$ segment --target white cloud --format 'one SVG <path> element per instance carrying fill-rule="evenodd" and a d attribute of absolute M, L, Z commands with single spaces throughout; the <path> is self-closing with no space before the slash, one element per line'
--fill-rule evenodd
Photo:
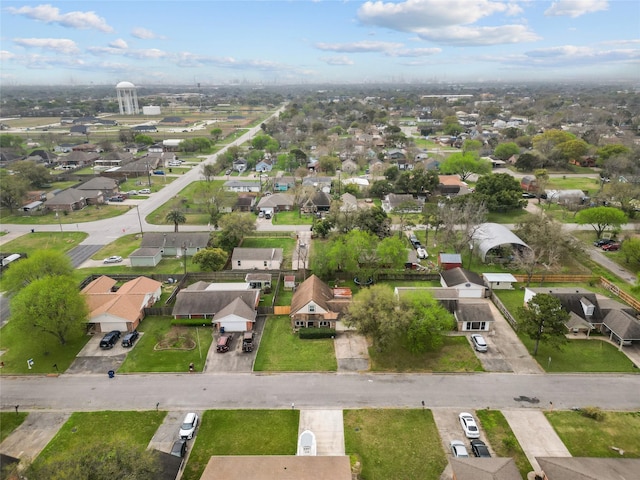
<path fill-rule="evenodd" d="M 526 26 L 518 24 L 490 26 L 473 26 L 480 20 L 488 22 L 487 18 L 494 14 L 515 15 L 522 13 L 522 8 L 515 2 L 508 3 L 490 0 L 407 0 L 401 3 L 365 2 L 358 11 L 358 16 L 361 22 L 398 31 L 416 33 L 421 39 L 441 44 L 458 45 L 481 45 L 508 44 L 533 41 L 540 38 Z"/>
<path fill-rule="evenodd" d="M 150 39 L 163 38 L 152 31 L 148 29 L 141 27 L 137 27 L 132 30 L 131 34 L 135 37 L 141 39 Z"/>
<path fill-rule="evenodd" d="M 430 56 L 438 54 L 443 51 L 439 48 L 416 48 L 414 49 L 402 49 L 391 51 L 386 52 L 388 56 L 399 57 L 419 57 Z"/>
<path fill-rule="evenodd" d="M 0 61 L 6 61 L 16 57 L 16 55 L 6 50 L 0 50 Z"/>
<path fill-rule="evenodd" d="M 336 66 L 353 65 L 354 61 L 345 56 L 335 56 L 331 57 L 322 57 L 319 59 L 329 65 Z"/>
<path fill-rule="evenodd" d="M 48 4 L 44 4 L 35 7 L 25 6 L 19 8 L 11 7 L 7 8 L 7 12 L 17 15 L 21 15 L 39 21 L 46 23 L 55 23 L 65 27 L 79 29 L 93 29 L 107 33 L 113 32 L 113 28 L 107 24 L 104 18 L 98 16 L 95 12 L 89 11 L 85 12 L 77 11 L 61 14 L 59 9 Z"/>
<path fill-rule="evenodd" d="M 51 56 L 39 55 L 35 55 L 25 55 L 17 56 L 15 60 L 22 65 L 31 69 L 54 69 L 63 68 L 67 69 L 86 68 L 86 62 L 77 56 Z"/>
<path fill-rule="evenodd" d="M 608 9 L 609 4 L 609 0 L 559 0 L 552 3 L 551 7 L 545 11 L 545 15 L 550 16 L 569 16 L 573 18 L 579 17 L 579 16 Z"/>
<path fill-rule="evenodd" d="M 599 49 L 590 47 L 567 45 L 552 47 L 532 50 L 516 55 L 497 57 L 482 57 L 482 61 L 491 61 L 504 64 L 511 67 L 515 66 L 543 68 L 557 68 L 570 69 L 576 67 L 604 68 L 608 65 L 618 64 L 623 65 L 629 65 L 640 62 L 640 49 Z"/>
<path fill-rule="evenodd" d="M 37 48 L 54 51 L 57 53 L 66 54 L 75 54 L 79 52 L 79 50 L 75 42 L 69 39 L 41 38 L 14 38 L 13 42 L 17 45 L 27 48 Z"/>
<path fill-rule="evenodd" d="M 109 43 L 109 46 L 116 49 L 127 49 L 128 45 L 126 41 L 122 39 L 117 39 L 112 42 Z"/>
<path fill-rule="evenodd" d="M 320 50 L 340 52 L 353 53 L 376 52 L 385 52 L 394 49 L 398 49 L 403 47 L 403 44 L 399 43 L 386 42 L 364 41 L 359 42 L 345 43 L 318 43 L 314 46 Z"/>
<path fill-rule="evenodd" d="M 523 25 L 502 25 L 504 26 L 490 27 L 454 26 L 443 28 L 417 30 L 416 32 L 421 39 L 448 45 L 467 46 L 481 46 L 503 44 L 510 44 L 528 42 L 539 40 L 541 38 Z"/>

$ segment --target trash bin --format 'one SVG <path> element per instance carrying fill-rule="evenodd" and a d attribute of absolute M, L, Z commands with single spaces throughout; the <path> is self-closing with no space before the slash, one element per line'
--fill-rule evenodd
<path fill-rule="evenodd" d="M 115 371 L 113 370 L 109 370 L 108 373 L 108 377 L 110 378 L 114 378 L 115 374 Z"/>

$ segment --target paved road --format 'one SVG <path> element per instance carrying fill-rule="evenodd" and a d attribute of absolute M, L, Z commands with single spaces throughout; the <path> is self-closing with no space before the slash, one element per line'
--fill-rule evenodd
<path fill-rule="evenodd" d="M 454 375 L 420 374 L 274 374 L 268 375 L 246 374 L 186 374 L 150 374 L 118 375 L 111 380 L 107 375 L 62 375 L 58 377 L 4 377 L 2 383 L 1 405 L 3 410 L 12 410 L 16 404 L 23 410 L 75 411 L 126 410 L 153 409 L 159 401 L 161 408 L 182 410 L 231 409 L 267 409 L 290 408 L 292 401 L 299 408 L 316 408 L 419 407 L 424 400 L 426 407 L 475 408 L 501 409 L 546 406 L 552 401 L 555 409 L 567 409 L 592 405 L 611 410 L 640 410 L 640 375 L 603 374 L 599 375 L 521 375 L 493 373 Z M 540 398 L 537 405 L 517 400 L 522 396 Z"/>

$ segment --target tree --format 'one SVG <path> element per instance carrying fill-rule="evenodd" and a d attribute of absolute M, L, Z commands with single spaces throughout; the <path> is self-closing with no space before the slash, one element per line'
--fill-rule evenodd
<path fill-rule="evenodd" d="M 220 219 L 223 215 L 223 212 L 230 208 L 236 203 L 238 194 L 225 189 L 224 186 L 214 182 L 198 182 L 194 189 L 194 201 L 200 205 L 204 205 L 209 216 L 209 223 L 218 229 Z"/>
<path fill-rule="evenodd" d="M 213 181 L 216 173 L 216 168 L 214 164 L 206 163 L 208 164 L 203 164 L 201 168 L 202 174 L 207 183 Z"/>
<path fill-rule="evenodd" d="M 407 256 L 404 242 L 396 236 L 386 237 L 379 242 L 376 248 L 376 254 L 380 268 L 387 268 L 396 269 L 402 267 L 406 260 Z"/>
<path fill-rule="evenodd" d="M 356 224 L 358 225 L 361 230 L 371 233 L 381 239 L 391 235 L 391 220 L 386 213 L 381 207 L 375 206 L 369 209 L 363 209 L 359 210 Z"/>
<path fill-rule="evenodd" d="M 444 333 L 453 329 L 455 325 L 455 320 L 452 314 L 448 311 L 436 300 L 430 294 L 423 292 L 409 292 L 400 298 L 400 310 L 407 318 L 406 345 L 408 350 L 414 354 L 438 350 L 443 344 Z"/>
<path fill-rule="evenodd" d="M 28 466 L 22 475 L 30 480 L 61 480 L 73 478 L 80 479 L 103 480 L 121 479 L 154 480 L 161 477 L 161 464 L 156 453 L 152 450 L 139 447 L 126 442 L 112 443 L 105 441 L 96 441 L 74 446 L 72 455 L 55 455 L 46 461 L 36 461 Z"/>
<path fill-rule="evenodd" d="M 518 314 L 519 314 L 518 329 L 527 335 L 531 340 L 535 341 L 535 345 L 533 355 L 537 355 L 540 342 L 544 342 L 559 348 L 567 342 L 566 336 L 567 330 L 565 324 L 570 318 L 569 313 L 563 309 L 560 300 L 555 296 L 548 294 L 536 294 L 533 298 L 528 301 L 526 307 L 519 307 Z"/>
<path fill-rule="evenodd" d="M 13 214 L 13 211 L 23 205 L 23 199 L 26 194 L 29 186 L 27 181 L 21 178 L 15 178 L 15 176 L 10 176 L 3 168 L 0 172 L 0 205 L 9 209 Z"/>
<path fill-rule="evenodd" d="M 383 198 L 389 193 L 393 192 L 393 185 L 387 180 L 377 180 L 370 186 L 369 191 L 370 195 L 379 198 Z"/>
<path fill-rule="evenodd" d="M 486 221 L 487 210 L 484 204 L 469 196 L 464 196 L 447 202 L 438 210 L 439 220 L 444 237 L 444 244 L 453 246 L 455 252 L 460 253 L 468 247 L 475 233 L 482 223 Z"/>
<path fill-rule="evenodd" d="M 228 253 L 220 248 L 207 248 L 201 250 L 194 255 L 191 262 L 198 265 L 201 271 L 218 271 L 222 270 L 226 263 L 228 258 Z"/>
<path fill-rule="evenodd" d="M 440 171 L 445 174 L 455 174 L 459 175 L 461 180 L 465 181 L 473 174 L 483 174 L 491 172 L 491 165 L 488 161 L 480 159 L 476 152 L 467 152 L 465 153 L 454 153 L 444 160 L 440 166 Z"/>
<path fill-rule="evenodd" d="M 486 206 L 488 210 L 492 212 L 501 211 L 506 211 L 520 209 L 527 203 L 522 198 L 522 189 L 518 180 L 506 173 L 499 173 L 484 176 L 479 179 L 476 185 L 475 191 L 473 195 L 480 199 Z"/>
<path fill-rule="evenodd" d="M 516 169 L 523 171 L 529 171 L 533 170 L 542 166 L 543 162 L 536 153 L 526 152 L 519 155 L 515 163 Z"/>
<path fill-rule="evenodd" d="M 595 231 L 598 239 L 601 238 L 602 234 L 609 227 L 618 228 L 622 225 L 627 223 L 627 217 L 623 211 L 614 207 L 599 206 L 578 211 L 575 217 L 576 222 L 581 225 L 590 224 Z"/>
<path fill-rule="evenodd" d="M 482 149 L 483 143 L 479 140 L 465 139 L 463 142 L 462 149 L 463 153 L 470 152 L 478 152 Z"/>
<path fill-rule="evenodd" d="M 634 264 L 640 264 L 640 238 L 627 238 L 622 242 L 621 247 L 621 251 L 626 263 L 636 262 Z"/>
<path fill-rule="evenodd" d="M 179 224 L 186 223 L 186 217 L 184 213 L 179 209 L 175 208 L 168 212 L 164 220 L 168 223 L 174 223 L 174 232 L 179 232 Z"/>
<path fill-rule="evenodd" d="M 556 145 L 553 153 L 557 156 L 567 161 L 573 160 L 577 160 L 588 153 L 589 149 L 589 145 L 584 140 L 578 139 L 573 139 Z"/>
<path fill-rule="evenodd" d="M 497 158 L 505 161 L 509 159 L 511 156 L 516 155 L 520 152 L 520 147 L 515 143 L 511 142 L 507 142 L 498 145 L 494 150 L 494 154 Z"/>
<path fill-rule="evenodd" d="M 542 196 L 545 194 L 546 188 L 550 178 L 548 174 L 546 169 L 537 169 L 534 173 L 536 181 L 535 187 L 536 195 L 538 199 L 538 204 L 540 204 Z"/>
<path fill-rule="evenodd" d="M 153 138 L 151 136 L 143 134 L 138 134 L 134 136 L 134 141 L 139 144 L 149 145 L 153 145 L 155 142 Z"/>
<path fill-rule="evenodd" d="M 210 131 L 210 134 L 213 138 L 214 143 L 218 142 L 218 141 L 221 137 L 223 132 L 221 128 L 215 128 Z"/>
<path fill-rule="evenodd" d="M 221 230 L 216 240 L 216 244 L 227 252 L 231 252 L 240 242 L 243 238 L 256 230 L 255 215 L 247 213 L 233 212 L 220 218 L 220 224 Z"/>
<path fill-rule="evenodd" d="M 28 257 L 18 262 L 14 262 L 3 274 L 3 284 L 9 294 L 12 295 L 37 280 L 46 277 L 69 276 L 73 274 L 73 267 L 69 258 L 64 253 L 53 250 L 37 250 Z"/>
<path fill-rule="evenodd" d="M 51 180 L 51 175 L 49 170 L 43 165 L 39 165 L 32 161 L 25 160 L 13 163 L 11 169 L 16 172 L 18 176 L 26 181 L 32 186 L 38 188 L 43 185 L 48 184 Z"/>
<path fill-rule="evenodd" d="M 68 338 L 81 334 L 89 313 L 86 300 L 79 290 L 77 284 L 71 276 L 45 276 L 34 281 L 19 291 L 11 300 L 11 320 L 24 326 L 25 331 L 35 328 L 53 336 L 64 346 Z"/>
<path fill-rule="evenodd" d="M 343 319 L 346 325 L 355 327 L 359 333 L 368 337 L 372 340 L 374 348 L 378 351 L 384 351 L 397 340 L 398 328 L 401 319 L 396 310 L 397 300 L 392 289 L 384 285 L 374 285 L 360 291 L 353 299 Z"/>

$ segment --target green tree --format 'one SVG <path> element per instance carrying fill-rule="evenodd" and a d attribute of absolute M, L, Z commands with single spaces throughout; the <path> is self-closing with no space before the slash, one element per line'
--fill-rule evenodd
<path fill-rule="evenodd" d="M 344 319 L 346 325 L 355 327 L 359 333 L 368 337 L 372 340 L 374 348 L 378 351 L 384 351 L 397 341 L 398 329 L 401 319 L 396 310 L 397 300 L 392 289 L 385 285 L 374 285 L 362 290 L 355 296 L 346 313 Z"/>
<path fill-rule="evenodd" d="M 49 170 L 43 165 L 39 165 L 32 161 L 25 160 L 13 163 L 11 169 L 21 178 L 28 182 L 33 187 L 38 188 L 50 182 L 52 177 Z"/>
<path fill-rule="evenodd" d="M 486 206 L 490 212 L 515 210 L 521 208 L 527 203 L 522 198 L 522 189 L 518 180 L 508 174 L 502 173 L 482 176 L 478 181 L 473 195 L 480 199 Z"/>
<path fill-rule="evenodd" d="M 179 232 L 179 225 L 186 223 L 186 217 L 184 213 L 180 209 L 174 208 L 167 213 L 165 220 L 168 223 L 174 223 L 174 232 Z"/>
<path fill-rule="evenodd" d="M 2 134 L 0 137 L 0 148 L 7 149 L 13 149 L 17 150 L 22 151 L 24 139 L 20 135 L 6 134 Z"/>
<path fill-rule="evenodd" d="M 505 142 L 507 143 L 502 143 L 497 146 L 494 151 L 494 154 L 497 158 L 505 161 L 509 159 L 511 156 L 516 155 L 520 152 L 520 148 L 516 143 L 512 142 Z"/>
<path fill-rule="evenodd" d="M 462 181 L 466 181 L 472 174 L 485 174 L 491 172 L 491 165 L 488 161 L 480 159 L 476 152 L 468 152 L 466 153 L 454 153 L 441 163 L 440 170 L 444 174 L 457 174 Z"/>
<path fill-rule="evenodd" d="M 531 171 L 542 166 L 543 162 L 536 153 L 526 152 L 519 155 L 515 163 L 516 169 L 523 171 Z"/>
<path fill-rule="evenodd" d="M 115 479 L 140 480 L 154 480 L 161 477 L 161 464 L 155 451 L 143 448 L 123 442 L 114 444 L 106 441 L 87 443 L 74 449 L 72 455 L 58 455 L 46 461 L 34 461 L 24 472 L 24 478 L 31 480 L 61 480 L 72 479 L 111 480 Z"/>
<path fill-rule="evenodd" d="M 263 135 L 259 134 L 252 139 L 251 143 L 254 149 L 260 150 L 264 150 L 266 146 L 271 139 L 271 137 L 267 135 Z"/>
<path fill-rule="evenodd" d="M 68 338 L 81 334 L 89 313 L 86 301 L 73 278 L 68 276 L 45 276 L 30 283 L 16 294 L 11 300 L 11 320 L 24 326 L 25 331 L 29 331 L 33 327 L 55 337 L 64 346 Z"/>
<path fill-rule="evenodd" d="M 393 184 L 387 180 L 376 180 L 371 185 L 369 189 L 370 195 L 377 198 L 383 198 L 389 193 L 393 192 Z"/>
<path fill-rule="evenodd" d="M 397 166 L 393 165 L 389 167 L 384 171 L 384 177 L 389 181 L 393 182 L 397 180 L 399 175 L 400 175 L 400 172 Z"/>
<path fill-rule="evenodd" d="M 210 135 L 212 136 L 213 140 L 214 143 L 218 142 L 221 137 L 223 132 L 221 128 L 215 128 L 210 131 Z"/>
<path fill-rule="evenodd" d="M 479 140 L 465 139 L 463 142 L 462 149 L 463 153 L 470 152 L 478 152 L 482 149 L 483 143 Z"/>
<path fill-rule="evenodd" d="M 546 343 L 559 348 L 567 342 L 566 336 L 567 330 L 565 324 L 570 318 L 569 313 L 563 309 L 560 300 L 555 296 L 548 294 L 536 294 L 533 298 L 528 301 L 526 307 L 519 307 L 518 314 L 519 318 L 518 323 L 518 329 L 527 335 L 531 340 L 535 341 L 533 356 L 537 355 L 540 342 Z"/>
<path fill-rule="evenodd" d="M 621 245 L 621 250 L 622 254 L 625 259 L 626 263 L 635 263 L 636 265 L 640 264 L 640 238 L 631 237 L 624 240 Z"/>
<path fill-rule="evenodd" d="M 134 141 L 139 144 L 149 145 L 153 145 L 155 142 L 153 138 L 151 136 L 143 134 L 138 134 L 134 136 Z"/>
<path fill-rule="evenodd" d="M 220 226 L 221 230 L 216 240 L 218 246 L 228 252 L 230 252 L 239 244 L 242 239 L 256 230 L 255 215 L 247 213 L 233 212 L 220 218 Z"/>
<path fill-rule="evenodd" d="M 28 190 L 29 186 L 27 180 L 13 176 L 10 176 L 4 169 L 0 169 L 0 206 L 7 208 L 12 212 L 23 205 L 23 200 Z"/>
<path fill-rule="evenodd" d="M 554 149 L 554 153 L 557 156 L 562 158 L 567 161 L 573 160 L 577 160 L 588 153 L 589 149 L 589 144 L 583 140 L 579 139 L 574 139 L 558 144 Z"/>
<path fill-rule="evenodd" d="M 618 144 L 610 144 L 602 147 L 597 150 L 597 154 L 599 158 L 600 163 L 604 162 L 614 156 L 631 154 L 631 150 L 626 146 Z"/>
<path fill-rule="evenodd" d="M 194 201 L 199 205 L 203 205 L 209 216 L 209 223 L 217 229 L 219 225 L 219 222 L 223 215 L 223 212 L 228 210 L 237 202 L 238 194 L 227 190 L 221 184 L 214 182 L 199 182 L 195 185 L 194 192 Z"/>
<path fill-rule="evenodd" d="M 206 182 L 210 182 L 213 181 L 216 173 L 216 166 L 213 164 L 208 163 L 203 165 L 202 166 L 201 168 L 202 174 Z"/>
<path fill-rule="evenodd" d="M 37 250 L 26 258 L 12 264 L 10 268 L 3 273 L 3 284 L 8 293 L 12 295 L 37 280 L 46 277 L 69 276 L 73 274 L 73 267 L 68 256 L 61 252 L 53 250 Z"/>
<path fill-rule="evenodd" d="M 622 225 L 627 223 L 628 219 L 623 211 L 614 207 L 599 206 L 578 211 L 575 217 L 576 223 L 581 225 L 590 224 L 596 233 L 598 239 L 601 238 L 603 232 L 608 228 L 618 228 Z"/>
<path fill-rule="evenodd" d="M 371 233 L 381 239 L 391 235 L 391 220 L 386 213 L 381 207 L 375 206 L 371 208 L 359 210 L 356 224 L 358 225 L 361 230 Z"/>
<path fill-rule="evenodd" d="M 452 314 L 445 309 L 442 305 L 429 294 L 412 292 L 403 295 L 400 300 L 399 310 L 404 314 L 407 319 L 406 341 L 407 349 L 414 354 L 437 350 L 442 346 L 445 332 L 451 331 L 455 325 L 455 320 Z"/>
<path fill-rule="evenodd" d="M 218 271 L 222 270 L 226 263 L 228 258 L 228 253 L 220 248 L 207 248 L 201 250 L 194 255 L 191 262 L 198 265 L 201 271 Z"/>
<path fill-rule="evenodd" d="M 380 268 L 384 268 L 397 269 L 402 267 L 406 260 L 407 255 L 404 242 L 396 236 L 387 237 L 378 242 L 376 249 L 376 254 Z"/>

